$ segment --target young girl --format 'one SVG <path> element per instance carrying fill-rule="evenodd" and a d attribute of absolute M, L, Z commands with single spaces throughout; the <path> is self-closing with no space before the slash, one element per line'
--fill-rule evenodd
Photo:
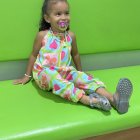
<path fill-rule="evenodd" d="M 23 78 L 14 81 L 14 84 L 26 84 L 30 80 L 32 73 L 34 79 L 36 83 L 41 89 L 49 91 L 52 90 L 52 93 L 74 102 L 81 102 L 82 104 L 90 106 L 92 108 L 99 108 L 108 112 L 111 108 L 111 104 L 120 114 L 128 112 L 129 103 L 129 99 L 131 95 L 132 91 L 132 85 L 130 81 L 126 78 L 121 79 L 118 84 L 114 95 L 110 94 L 105 88 L 105 86 L 102 82 L 95 78 L 83 72 L 82 71 L 81 65 L 76 42 L 76 38 L 73 32 L 69 30 L 70 19 L 69 10 L 69 5 L 67 0 L 45 0 L 43 4 L 42 11 L 42 16 L 40 24 L 39 32 L 38 32 L 34 42 L 33 49 L 28 64 L 26 72 Z M 71 58 L 73 59 L 76 69 L 72 66 L 70 66 L 71 62 Z"/>

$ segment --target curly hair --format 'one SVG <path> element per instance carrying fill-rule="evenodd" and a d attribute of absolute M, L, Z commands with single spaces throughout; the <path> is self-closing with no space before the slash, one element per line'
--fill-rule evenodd
<path fill-rule="evenodd" d="M 60 1 L 65 2 L 68 4 L 67 0 L 44 0 L 43 7 L 42 5 L 41 17 L 39 25 L 39 31 L 42 31 L 50 28 L 51 27 L 50 23 L 46 22 L 44 18 L 44 16 L 46 13 L 49 14 L 49 9 L 50 11 L 51 4 L 54 4 Z M 66 30 L 69 30 L 69 26 L 68 29 Z"/>

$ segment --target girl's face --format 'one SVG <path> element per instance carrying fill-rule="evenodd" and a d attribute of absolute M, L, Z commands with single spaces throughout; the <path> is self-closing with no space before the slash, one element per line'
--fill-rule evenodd
<path fill-rule="evenodd" d="M 47 22 L 50 23 L 51 27 L 51 29 L 55 32 L 65 32 L 69 25 L 70 21 L 69 11 L 69 7 L 67 3 L 63 1 L 59 1 L 54 4 L 51 4 L 51 5 L 48 15 L 45 15 L 44 17 Z"/>

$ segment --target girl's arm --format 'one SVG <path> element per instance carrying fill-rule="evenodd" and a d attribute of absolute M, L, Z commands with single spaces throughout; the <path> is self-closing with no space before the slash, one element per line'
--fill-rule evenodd
<path fill-rule="evenodd" d="M 25 75 L 20 79 L 15 80 L 13 83 L 14 84 L 25 84 L 30 80 L 32 73 L 33 66 L 38 54 L 41 47 L 41 43 L 44 36 L 46 32 L 47 31 L 43 31 L 39 32 L 36 36 L 36 38 L 35 38 L 32 52 L 29 58 L 29 60 L 27 66 Z"/>
<path fill-rule="evenodd" d="M 70 35 L 72 39 L 72 49 L 71 53 L 73 61 L 77 70 L 80 71 L 82 71 L 81 60 L 80 59 L 80 55 L 79 55 L 77 46 L 76 37 L 74 34 L 75 33 L 69 32 Z"/>

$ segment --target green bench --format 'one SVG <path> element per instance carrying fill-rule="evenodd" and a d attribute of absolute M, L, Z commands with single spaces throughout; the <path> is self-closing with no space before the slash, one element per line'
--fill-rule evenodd
<path fill-rule="evenodd" d="M 78 47 L 81 57 L 83 70 L 88 72 L 99 78 L 106 83 L 107 88 L 112 92 L 115 92 L 116 84 L 121 77 L 127 77 L 132 81 L 134 88 L 132 97 L 130 103 L 130 107 L 128 113 L 120 116 L 113 108 L 110 112 L 106 112 L 95 109 L 90 109 L 89 107 L 67 101 L 50 93 L 46 93 L 38 88 L 33 81 L 23 86 L 21 85 L 13 85 L 12 83 L 13 79 L 19 78 L 24 74 L 27 62 L 27 59 L 31 51 L 34 38 L 38 29 L 38 22 L 40 18 L 40 12 L 42 4 L 41 0 L 36 1 L 32 0 L 28 0 L 20 1 L 16 0 L 10 1 L 0 0 L 0 15 L 1 19 L 0 26 L 0 88 L 0 140 L 73 140 L 84 139 L 97 136 L 118 132 L 132 128 L 140 127 L 140 104 L 139 100 L 140 96 L 140 87 L 139 83 L 140 75 L 139 73 L 140 69 L 140 28 L 139 11 L 140 1 L 136 0 L 119 0 L 115 1 L 109 0 L 104 1 L 98 0 L 89 0 L 85 1 L 77 0 L 69 0 L 71 12 L 71 30 L 75 32 L 77 36 Z"/>

